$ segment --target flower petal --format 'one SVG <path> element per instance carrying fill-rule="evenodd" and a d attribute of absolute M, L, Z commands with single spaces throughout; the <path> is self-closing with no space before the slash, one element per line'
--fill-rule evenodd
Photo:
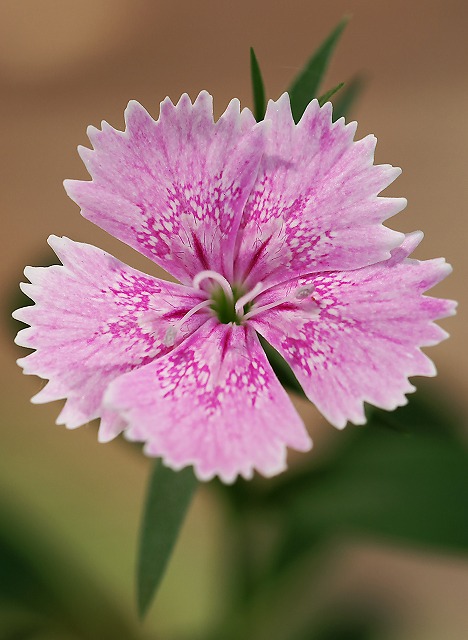
<path fill-rule="evenodd" d="M 442 259 L 420 261 L 406 258 L 423 235 L 417 233 L 408 235 L 402 246 L 394 251 L 391 260 L 353 271 L 316 274 L 290 282 L 269 290 L 259 297 L 258 304 L 267 305 L 275 299 L 280 300 L 297 287 L 312 284 L 315 288 L 312 299 L 287 303 L 259 314 L 250 322 L 287 360 L 307 395 L 331 423 L 340 428 L 349 420 L 357 424 L 365 423 L 363 403 L 367 402 L 390 411 L 406 403 L 405 394 L 415 390 L 407 378 L 416 375 L 435 376 L 434 364 L 421 352 L 420 347 L 437 344 L 448 335 L 432 321 L 454 314 L 455 302 L 421 295 L 451 272 L 451 267 Z"/>
<path fill-rule="evenodd" d="M 37 350 L 18 361 L 26 373 L 49 379 L 49 383 L 33 398 L 33 402 L 41 403 L 64 398 L 68 399 L 58 419 L 58 423 L 74 428 L 101 416 L 100 441 L 109 440 L 120 432 L 124 425 L 115 413 L 102 409 L 102 397 L 110 381 L 135 367 L 141 366 L 170 351 L 163 343 L 166 331 L 200 300 L 191 289 L 145 275 L 125 265 L 110 255 L 92 246 L 52 236 L 48 241 L 64 264 L 41 268 L 26 267 L 25 274 L 32 283 L 22 285 L 23 291 L 37 303 L 18 310 L 13 314 L 16 319 L 31 325 L 18 333 L 16 344 Z M 211 316 L 204 312 L 191 317 L 179 333 L 176 345 Z"/>
<path fill-rule="evenodd" d="M 376 137 L 370 136 L 353 143 L 357 123 L 344 124 L 344 118 L 332 123 L 330 102 L 321 107 L 316 100 L 312 101 L 296 127 L 292 118 L 288 94 L 284 94 L 277 102 L 269 102 L 265 118 L 271 121 L 266 152 L 261 163 L 256 183 L 245 208 L 239 235 L 239 250 L 235 265 L 237 281 L 245 281 L 248 288 L 260 280 L 271 285 L 285 280 L 285 272 L 290 277 L 321 271 L 355 269 L 389 258 L 391 249 L 402 243 L 404 236 L 383 226 L 381 222 L 403 209 L 406 204 L 406 199 L 377 197 L 400 173 L 400 169 L 385 165 L 373 165 Z"/>
<path fill-rule="evenodd" d="M 185 93 L 175 107 L 168 98 L 161 105 L 160 118 L 156 123 L 141 105 L 133 100 L 125 112 L 126 132 L 117 131 L 104 122 L 101 131 L 92 127 L 87 131 L 95 151 L 81 147 L 80 152 L 93 181 L 64 181 L 67 192 L 80 207 L 85 217 L 147 256 L 183 282 L 189 283 L 198 271 L 213 269 L 231 279 L 235 240 L 242 211 L 253 184 L 264 146 L 264 122 L 257 125 L 249 110 L 239 111 L 239 100 L 232 100 L 222 117 L 215 124 L 211 95 L 202 91 L 193 105 Z"/>
<path fill-rule="evenodd" d="M 129 425 L 125 433 L 129 439 L 146 442 L 145 453 L 162 457 L 166 465 L 178 469 L 192 463 L 200 480 L 208 480 L 217 474 L 224 482 L 233 482 L 238 474 L 250 479 L 255 468 L 265 476 L 273 475 L 285 469 L 286 445 L 302 451 L 310 449 L 311 443 L 301 420 L 275 376 L 261 348 L 255 332 L 245 326 L 223 325 L 212 319 L 169 355 L 119 378 L 111 384 L 105 398 L 108 407 L 120 412 Z"/>

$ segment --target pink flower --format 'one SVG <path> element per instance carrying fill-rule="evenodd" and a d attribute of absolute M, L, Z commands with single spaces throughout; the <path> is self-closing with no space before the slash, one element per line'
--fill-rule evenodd
<path fill-rule="evenodd" d="M 72 429 L 100 416 L 99 441 L 109 441 L 124 430 L 128 439 L 145 442 L 145 452 L 177 470 L 192 463 L 199 478 L 206 481 L 216 475 L 230 483 L 239 474 L 249 479 L 255 469 L 268 477 L 285 469 L 286 446 L 305 452 L 312 445 L 303 424 L 265 357 L 256 333 L 263 335 L 287 360 L 311 401 L 336 428 L 365 422 L 364 401 L 389 410 L 406 403 L 405 394 L 414 390 L 407 377 L 435 374 L 434 366 L 419 348 L 439 343 L 447 334 L 432 322 L 454 312 L 454 303 L 421 295 L 451 271 L 443 260 L 419 261 L 407 258 L 423 236 L 419 232 L 405 236 L 383 226 L 382 222 L 404 208 L 406 200 L 376 196 L 401 173 L 389 165 L 373 166 L 374 136 L 354 142 L 356 123 L 331 122 L 331 104 L 311 103 L 297 127 L 292 120 L 288 95 L 269 103 L 265 121 L 256 125 L 251 112 L 234 100 L 215 124 L 210 95 L 203 91 L 193 105 L 185 94 L 175 107 L 167 98 L 156 123 L 138 103 L 130 102 L 125 115 L 126 131 L 120 133 L 104 122 L 101 129 L 88 129 L 94 150 L 79 148 L 93 181 L 66 181 L 67 192 L 79 205 L 84 216 L 157 263 L 180 281 L 180 285 L 139 273 L 96 247 L 53 236 L 48 240 L 64 265 L 24 270 L 31 283 L 22 288 L 37 304 L 18 310 L 14 317 L 32 326 L 19 332 L 16 343 L 37 350 L 19 361 L 25 372 L 50 380 L 32 400 L 37 403 L 67 398 L 57 422 Z"/>

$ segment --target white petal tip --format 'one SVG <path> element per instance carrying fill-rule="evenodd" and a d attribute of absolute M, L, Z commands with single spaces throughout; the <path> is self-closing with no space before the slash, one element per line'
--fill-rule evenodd
<path fill-rule="evenodd" d="M 97 440 L 99 444 L 105 444 L 113 440 L 117 437 L 118 434 L 113 434 L 101 433 L 101 431 L 98 431 L 98 433 Z"/>

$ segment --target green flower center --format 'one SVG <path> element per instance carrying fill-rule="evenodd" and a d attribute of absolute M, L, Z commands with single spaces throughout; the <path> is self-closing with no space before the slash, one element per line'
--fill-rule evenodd
<path fill-rule="evenodd" d="M 243 306 L 243 310 L 241 314 L 237 313 L 235 308 L 237 301 L 246 293 L 239 287 L 233 284 L 232 289 L 232 298 L 228 296 L 222 287 L 217 288 L 211 295 L 211 303 L 210 307 L 216 315 L 220 323 L 225 324 L 235 323 L 239 326 L 242 322 L 242 318 L 253 306 L 253 301 L 249 301 Z"/>
<path fill-rule="evenodd" d="M 200 285 L 205 279 L 213 280 L 216 284 L 209 293 L 205 290 L 208 297 L 197 304 L 173 325 L 169 326 L 162 343 L 168 347 L 174 346 L 179 330 L 191 316 L 209 307 L 216 315 L 220 323 L 241 325 L 252 317 L 283 304 L 292 302 L 296 304 L 300 301 L 306 301 L 309 297 L 308 308 L 317 316 L 319 309 L 312 295 L 314 288 L 312 284 L 308 284 L 297 287 L 283 297 L 258 305 L 258 296 L 264 289 L 262 282 L 258 282 L 252 289 L 246 292 L 243 287 L 236 285 L 231 285 L 223 275 L 212 270 L 205 270 L 196 274 L 192 283 L 193 289 L 200 290 Z"/>

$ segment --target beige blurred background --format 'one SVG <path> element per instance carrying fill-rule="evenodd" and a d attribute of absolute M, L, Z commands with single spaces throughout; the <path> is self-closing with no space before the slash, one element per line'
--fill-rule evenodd
<path fill-rule="evenodd" d="M 3 235 L 0 286 L 4 303 L 0 357 L 3 428 L 0 474 L 1 490 L 12 503 L 21 505 L 52 536 L 74 550 L 77 557 L 133 616 L 133 567 L 139 515 L 149 463 L 119 442 L 98 446 L 94 425 L 70 433 L 54 424 L 60 405 L 31 406 L 28 398 L 42 386 L 40 380 L 23 377 L 14 362 L 22 351 L 14 346 L 7 316 L 24 264 L 37 264 L 47 259 L 46 237 L 52 233 L 95 244 L 140 268 L 155 270 L 136 254 L 84 220 L 62 189 L 63 178 L 87 178 L 75 146 L 87 143 L 86 126 L 105 120 L 122 128 L 124 107 L 131 98 L 141 101 L 155 117 L 166 94 L 175 100 L 186 90 L 193 98 L 203 88 L 214 94 L 216 113 L 220 114 L 231 97 L 238 96 L 243 104 L 251 106 L 248 48 L 255 46 L 270 97 L 279 96 L 313 50 L 345 13 L 353 15 L 328 74 L 325 89 L 362 71 L 368 85 L 352 116 L 359 120 L 358 137 L 374 132 L 378 136 L 377 161 L 402 166 L 403 174 L 388 194 L 407 196 L 410 205 L 390 225 L 400 230 L 424 229 L 426 236 L 416 255 L 425 258 L 443 255 L 454 265 L 455 273 L 436 290 L 439 295 L 460 299 L 460 315 L 443 323 L 453 338 L 430 351 L 439 369 L 439 377 L 424 384 L 468 415 L 466 327 L 462 319 L 467 298 L 468 106 L 467 60 L 468 3 L 462 0 L 350 0 L 170 1 L 142 0 L 0 0 L 0 125 L 2 169 L 1 208 Z M 392 608 L 397 625 L 389 640 L 461 640 L 468 637 L 468 562 L 377 545 L 352 545 L 344 549 L 329 575 L 326 589 L 345 596 L 368 593 Z M 147 630 L 157 629 L 162 639 L 180 631 L 201 630 L 219 615 L 227 588 L 223 575 L 227 572 L 225 515 L 209 491 L 200 491 L 157 602 L 147 622 Z M 311 407 L 300 406 L 319 445 L 327 431 Z"/>

